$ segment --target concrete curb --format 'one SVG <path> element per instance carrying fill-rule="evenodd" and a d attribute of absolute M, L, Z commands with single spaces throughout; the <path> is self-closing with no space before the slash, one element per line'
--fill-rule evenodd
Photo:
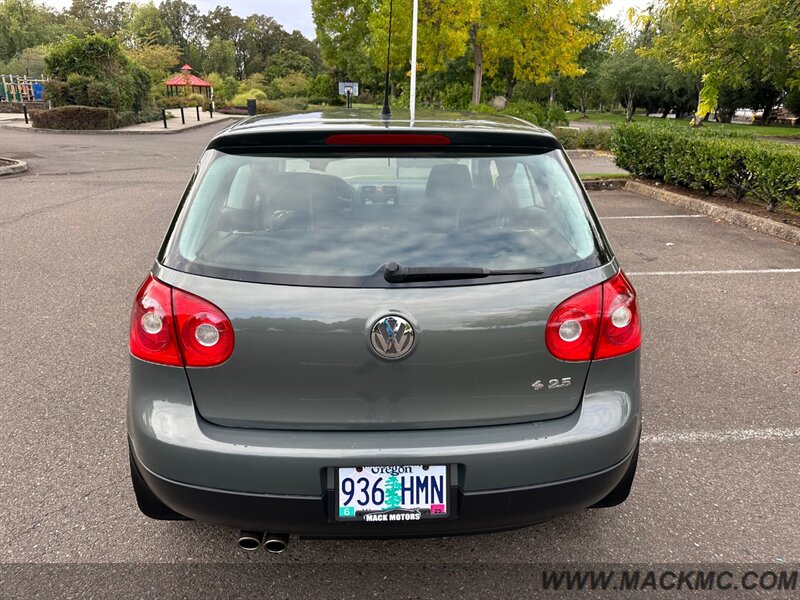
<path fill-rule="evenodd" d="M 663 189 L 637 181 L 628 181 L 623 189 L 654 199 L 699 213 L 706 215 L 719 220 L 751 229 L 755 231 L 773 236 L 788 242 L 800 245 L 800 228 L 798 228 L 744 212 L 718 205 Z"/>
<path fill-rule="evenodd" d="M 0 166 L 0 176 L 10 175 L 24 172 L 28 170 L 27 162 L 8 158 L 0 157 L 2 160 L 9 161 L 13 162 L 14 164 L 7 166 Z"/>
<path fill-rule="evenodd" d="M 594 191 L 611 190 L 616 190 L 623 189 L 630 179 L 622 177 L 618 178 L 581 180 L 586 190 Z"/>
<path fill-rule="evenodd" d="M 68 130 L 35 128 L 31 127 L 0 123 L 0 127 L 14 128 L 14 129 L 39 133 L 71 134 L 88 135 L 166 135 L 177 134 L 226 121 L 227 120 L 240 118 L 238 116 L 230 115 L 218 116 L 211 120 L 184 126 L 178 129 L 156 129 L 130 130 L 126 128 L 111 130 Z"/>

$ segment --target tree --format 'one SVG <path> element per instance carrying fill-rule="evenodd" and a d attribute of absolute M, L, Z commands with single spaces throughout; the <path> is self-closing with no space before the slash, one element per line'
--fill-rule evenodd
<path fill-rule="evenodd" d="M 190 44 L 196 44 L 199 38 L 200 16 L 197 7 L 182 0 L 163 0 L 159 7 L 163 24 L 169 31 L 170 36 L 173 41 L 181 50 L 181 60 L 185 62 L 189 61 L 187 54 Z"/>
<path fill-rule="evenodd" d="M 1 0 L 0 5 L 0 61 L 10 59 L 18 55 L 25 49 L 51 42 L 55 34 L 55 16 L 43 6 L 37 4 L 32 0 Z"/>
<path fill-rule="evenodd" d="M 134 4 L 131 8 L 131 17 L 122 29 L 117 35 L 123 40 L 128 47 L 141 49 L 151 45 L 172 45 L 173 41 L 169 29 L 163 19 L 163 13 L 150 1 L 143 4 Z"/>
<path fill-rule="evenodd" d="M 510 69 L 506 78 L 542 83 L 549 81 L 556 75 L 575 76 L 582 72 L 577 62 L 580 50 L 599 38 L 586 27 L 590 15 L 604 5 L 609 0 L 577 0 L 554 2 L 550 0 L 441 0 L 435 3 L 425 3 L 420 6 L 418 54 L 423 69 L 430 71 L 441 70 L 450 61 L 470 51 L 473 67 L 472 104 L 480 104 L 483 74 L 494 75 L 504 66 Z M 396 34 L 391 42 L 395 68 L 406 67 L 410 53 L 411 0 L 397 0 L 394 6 L 395 21 L 393 25 Z M 380 8 L 368 19 L 374 43 L 372 50 L 375 60 L 385 51 L 388 26 L 389 0 L 381 0 Z"/>
<path fill-rule="evenodd" d="M 126 52 L 127 56 L 133 61 L 146 69 L 150 75 L 152 80 L 155 84 L 160 86 L 175 69 L 179 65 L 180 49 L 176 46 L 167 46 L 155 44 L 140 48 L 131 49 Z"/>
<path fill-rule="evenodd" d="M 724 86 L 741 89 L 752 83 L 768 83 L 776 90 L 781 91 L 800 87 L 800 56 L 797 49 L 800 44 L 800 4 L 795 0 L 729 0 L 725 2 L 709 2 L 705 0 L 666 0 L 663 9 L 655 14 L 660 34 L 656 41 L 656 50 L 682 70 L 702 77 L 703 83 L 694 120 L 695 125 L 701 124 L 703 117 L 717 107 L 720 89 Z M 764 123 L 777 98 L 765 110 Z"/>
<path fill-rule="evenodd" d="M 110 18 L 110 13 L 107 0 L 72 0 L 71 6 L 66 13 L 79 21 L 84 31 L 91 32 L 98 32 L 110 37 L 117 31 L 113 29 L 113 23 Z M 117 15 L 118 16 L 130 8 L 129 3 L 122 2 Z"/>
<path fill-rule="evenodd" d="M 586 26 L 597 35 L 597 39 L 594 43 L 587 45 L 578 55 L 578 65 L 583 73 L 576 77 L 568 78 L 576 98 L 582 117 L 586 118 L 590 97 L 596 93 L 600 79 L 602 62 L 607 58 L 614 36 L 618 34 L 615 21 L 601 19 L 591 15 Z"/>
<path fill-rule="evenodd" d="M 610 54 L 600 67 L 601 75 L 601 84 L 612 93 L 626 107 L 626 120 L 631 121 L 635 112 L 637 102 L 652 84 L 650 64 L 651 60 L 638 55 L 634 46 L 629 45 Z"/>
<path fill-rule="evenodd" d="M 215 38 L 224 42 L 226 46 L 233 49 L 234 63 L 233 72 L 239 79 L 243 78 L 248 56 L 243 42 L 245 35 L 245 21 L 240 17 L 233 15 L 229 7 L 218 6 L 202 18 L 203 30 L 207 39 L 212 40 L 209 44 L 209 60 L 211 60 L 211 44 Z M 213 70 L 223 73 L 227 73 L 227 64 L 224 71 L 220 67 L 222 63 L 213 63 L 206 70 Z M 217 55 L 216 60 L 222 59 L 222 55 Z M 225 60 L 229 57 L 225 53 Z"/>
<path fill-rule="evenodd" d="M 312 0 L 312 11 L 322 58 L 333 70 L 337 78 L 344 80 L 378 83 L 382 69 L 376 68 L 368 50 L 375 45 L 369 25 L 369 18 L 378 8 L 380 0 Z"/>
<path fill-rule="evenodd" d="M 298 72 L 310 77 L 314 70 L 310 59 L 293 50 L 287 50 L 283 49 L 268 58 L 268 65 L 264 71 L 266 79 L 270 81 L 277 78 L 285 76 L 293 72 Z"/>
<path fill-rule="evenodd" d="M 231 40 L 214 37 L 209 43 L 204 64 L 206 71 L 214 71 L 224 76 L 236 75 L 237 62 L 236 51 L 234 44 Z"/>

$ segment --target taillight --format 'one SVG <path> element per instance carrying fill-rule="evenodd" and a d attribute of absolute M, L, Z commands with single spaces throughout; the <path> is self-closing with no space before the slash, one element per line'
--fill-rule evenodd
<path fill-rule="evenodd" d="M 173 289 L 173 305 L 179 342 L 187 367 L 206 367 L 218 365 L 226 361 L 233 351 L 234 341 L 232 326 L 226 315 L 217 307 L 205 300 L 184 291 Z"/>
<path fill-rule="evenodd" d="M 617 275 L 603 284 L 603 317 L 600 335 L 594 357 L 596 359 L 610 358 L 628 353 L 639 348 L 641 344 L 641 330 L 635 291 L 623 273 L 619 271 Z"/>
<path fill-rule="evenodd" d="M 214 305 L 196 296 L 169 286 L 149 275 L 137 293 L 131 316 L 129 348 L 132 355 L 146 361 L 171 366 L 208 367 L 220 364 L 229 358 L 233 350 L 234 340 L 232 326 L 226 315 Z"/>
<path fill-rule="evenodd" d="M 184 366 L 176 339 L 172 313 L 171 288 L 149 275 L 138 291 L 132 308 L 129 341 L 129 348 L 132 355 L 145 361 L 173 366 Z"/>
<path fill-rule="evenodd" d="M 581 292 L 565 300 L 553 311 L 546 326 L 545 339 L 548 350 L 556 358 L 567 361 L 584 361 L 614 357 L 631 352 L 641 345 L 641 332 L 635 291 L 623 273 L 620 272 L 609 280 Z"/>

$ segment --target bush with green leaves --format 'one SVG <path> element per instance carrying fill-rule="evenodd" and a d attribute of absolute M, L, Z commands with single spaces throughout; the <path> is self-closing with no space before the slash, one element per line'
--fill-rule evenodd
<path fill-rule="evenodd" d="M 161 116 L 160 111 L 153 108 L 148 108 L 139 112 L 127 111 L 119 113 L 110 108 L 70 105 L 46 110 L 37 110 L 30 113 L 33 127 L 44 129 L 75 130 L 109 130 L 145 122 L 159 120 Z"/>
<path fill-rule="evenodd" d="M 314 104 L 334 104 L 338 98 L 338 89 L 330 74 L 320 74 L 313 79 L 310 84 L 308 89 L 309 101 Z"/>
<path fill-rule="evenodd" d="M 257 89 L 252 89 L 240 93 L 233 97 L 228 104 L 232 106 L 247 106 L 247 101 L 251 99 L 258 101 L 267 101 L 267 94 L 261 90 Z"/>
<path fill-rule="evenodd" d="M 658 180 L 711 194 L 720 190 L 739 202 L 747 195 L 763 202 L 769 211 L 774 211 L 777 206 L 783 204 L 800 211 L 800 147 L 774 142 L 761 141 L 728 132 L 660 127 L 649 124 L 623 124 L 613 128 L 612 145 L 617 165 L 638 176 Z"/>
<path fill-rule="evenodd" d="M 33 128 L 76 130 L 97 130 L 112 129 L 117 126 L 117 115 L 114 109 L 83 106 L 63 106 L 49 110 L 31 111 L 31 118 Z"/>
<path fill-rule="evenodd" d="M 55 107 L 75 105 L 110 108 L 120 112 L 130 111 L 138 112 L 150 106 L 151 76 L 145 68 L 131 61 L 124 53 L 118 41 L 98 33 L 81 38 L 69 35 L 50 48 L 45 60 L 51 80 L 46 87 L 46 96 Z"/>
<path fill-rule="evenodd" d="M 503 114 L 523 119 L 535 125 L 552 130 L 554 128 L 558 126 L 567 125 L 569 121 L 563 108 L 555 104 L 549 105 L 544 105 L 525 100 L 511 101 L 504 109 L 499 110 L 484 104 L 472 107 L 473 111 L 481 113 L 498 114 Z"/>
<path fill-rule="evenodd" d="M 610 128 L 594 127 L 584 129 L 580 129 L 564 127 L 554 127 L 553 132 L 565 149 L 585 149 L 602 150 L 607 151 L 611 149 L 611 139 L 612 133 Z"/>

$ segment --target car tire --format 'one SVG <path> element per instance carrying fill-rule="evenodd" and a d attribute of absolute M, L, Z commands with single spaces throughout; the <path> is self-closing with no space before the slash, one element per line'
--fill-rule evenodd
<path fill-rule="evenodd" d="M 628 497 L 633 483 L 638 463 L 639 447 L 638 441 L 630 464 L 622 479 L 612 491 L 608 495 L 589 508 L 604 508 L 616 506 L 623 503 Z"/>
<path fill-rule="evenodd" d="M 152 519 L 159 520 L 189 520 L 188 518 L 176 512 L 161 502 L 152 492 L 147 485 L 138 468 L 133 459 L 132 453 L 129 448 L 129 454 L 131 477 L 133 487 L 139 509 L 146 516 Z"/>

